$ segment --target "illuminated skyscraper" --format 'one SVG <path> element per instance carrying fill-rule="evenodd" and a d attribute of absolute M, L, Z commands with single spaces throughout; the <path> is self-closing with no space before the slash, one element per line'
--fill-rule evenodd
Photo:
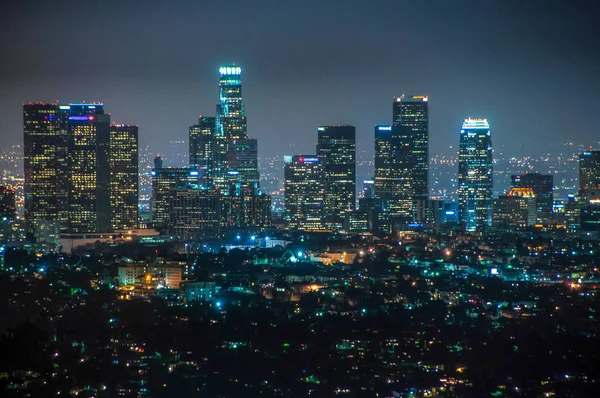
<path fill-rule="evenodd" d="M 403 126 L 410 129 L 410 150 L 413 164 L 412 169 L 412 188 L 414 196 L 420 197 L 429 195 L 428 183 L 429 157 L 428 145 L 429 141 L 428 104 L 428 96 L 404 96 L 394 98 L 393 107 L 393 124 Z"/>
<path fill-rule="evenodd" d="M 391 222 L 397 224 L 403 224 L 411 221 L 413 210 L 412 199 L 413 195 L 412 184 L 412 164 L 410 136 L 411 132 L 409 128 L 398 125 L 377 125 L 375 129 L 375 197 L 381 201 L 383 211 L 389 214 Z"/>
<path fill-rule="evenodd" d="M 241 72 L 241 68 L 237 66 L 224 66 L 219 69 L 220 74 L 219 91 L 219 103 L 217 106 L 216 129 L 217 135 L 224 136 L 229 140 L 246 138 L 246 120 L 242 98 Z"/>
<path fill-rule="evenodd" d="M 110 230 L 110 179 L 109 156 L 110 126 L 110 115 L 104 114 L 102 104 L 70 104 L 68 120 L 69 185 L 68 194 L 68 216 L 67 233 L 105 232 Z"/>
<path fill-rule="evenodd" d="M 354 210 L 356 205 L 355 193 L 356 187 L 355 137 L 356 135 L 355 126 L 320 126 L 318 129 L 317 156 L 321 158 L 325 169 L 326 197 L 325 201 L 326 223 L 327 228 L 336 229 L 342 229 L 345 220 L 346 212 Z"/>
<path fill-rule="evenodd" d="M 15 191 L 3 186 L 0 186 L 0 220 L 13 220 L 16 216 L 16 210 Z"/>
<path fill-rule="evenodd" d="M 138 201 L 139 193 L 139 181 L 138 169 L 139 165 L 138 146 L 138 126 L 120 125 L 112 124 L 110 130 L 110 194 L 111 216 L 111 230 L 118 230 L 137 229 L 139 225 L 138 221 L 139 213 Z"/>
<path fill-rule="evenodd" d="M 321 159 L 315 155 L 295 155 L 285 166 L 285 218 L 290 229 L 307 230 L 319 230 L 324 228 L 325 212 L 325 170 Z"/>
<path fill-rule="evenodd" d="M 551 218 L 553 209 L 553 176 L 536 173 L 526 173 L 528 174 L 514 175 L 511 176 L 511 186 L 514 188 L 529 188 L 533 190 L 535 196 L 536 206 L 536 218 L 538 223 L 542 223 L 546 222 Z"/>
<path fill-rule="evenodd" d="M 581 195 L 587 190 L 595 190 L 600 189 L 600 151 L 587 151 L 580 154 L 579 159 L 579 188 Z"/>
<path fill-rule="evenodd" d="M 460 134 L 458 182 L 459 204 L 459 221 L 463 224 L 466 231 L 482 231 L 491 225 L 492 211 L 493 176 L 493 161 L 491 135 L 490 129 L 487 119 L 469 119 L 464 120 Z"/>
<path fill-rule="evenodd" d="M 220 219 L 221 215 L 219 194 L 215 190 L 203 188 L 196 186 L 186 186 L 184 187 L 179 187 L 169 190 L 167 195 L 168 199 L 169 216 L 167 223 L 167 230 L 170 235 L 179 237 L 186 240 L 193 239 L 199 239 L 217 236 L 220 229 Z"/>
<path fill-rule="evenodd" d="M 200 173 L 200 181 L 202 185 L 209 186 L 212 184 L 215 143 L 215 117 L 206 117 L 200 116 L 197 125 L 189 127 L 189 161 L 190 165 L 198 169 Z"/>
<path fill-rule="evenodd" d="M 38 242 L 47 240 L 54 244 L 59 244 L 61 228 L 65 228 L 67 223 L 68 183 L 68 137 L 67 120 L 69 107 L 56 104 L 37 104 L 23 104 L 24 146 L 24 164 L 25 180 L 24 184 L 25 204 L 25 217 L 28 233 L 31 238 L 35 238 Z"/>
<path fill-rule="evenodd" d="M 170 214 L 170 192 L 175 189 L 198 185 L 199 179 L 199 171 L 195 169 L 186 167 L 165 167 L 163 168 L 156 168 L 151 171 L 152 181 L 151 218 L 154 228 L 162 232 L 167 232 Z"/>
<path fill-rule="evenodd" d="M 258 159 L 257 155 L 258 151 L 257 139 L 234 139 L 229 142 L 227 157 L 228 179 L 230 190 L 230 194 L 234 195 L 238 195 L 241 190 L 256 192 L 259 190 L 259 182 Z"/>

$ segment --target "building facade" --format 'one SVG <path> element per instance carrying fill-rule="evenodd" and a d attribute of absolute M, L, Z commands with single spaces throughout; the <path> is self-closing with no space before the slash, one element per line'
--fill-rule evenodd
<path fill-rule="evenodd" d="M 491 135 L 490 127 L 487 119 L 475 119 L 469 118 L 464 120 L 460 133 L 458 178 L 459 208 L 459 222 L 463 224 L 463 228 L 468 232 L 482 231 L 491 225 L 492 217 L 493 171 L 493 161 Z"/>
<path fill-rule="evenodd" d="M 139 207 L 138 203 L 139 195 L 139 165 L 138 142 L 138 126 L 113 124 L 110 128 L 110 155 L 109 159 L 110 167 L 110 180 L 111 230 L 130 230 L 139 228 Z"/>
<path fill-rule="evenodd" d="M 325 169 L 321 159 L 315 155 L 295 155 L 291 159 L 285 166 L 285 219 L 290 229 L 297 230 L 322 230 L 325 226 Z"/>
<path fill-rule="evenodd" d="M 410 129 L 410 148 L 413 166 L 412 169 L 412 185 L 413 195 L 422 197 L 429 195 L 428 179 L 429 167 L 429 133 L 428 96 L 418 95 L 394 97 L 393 106 L 393 124 L 402 126 Z"/>
<path fill-rule="evenodd" d="M 596 189 L 600 188 L 600 151 L 587 151 L 580 154 L 579 159 L 579 189 L 580 193 L 590 189 Z"/>
<path fill-rule="evenodd" d="M 552 217 L 553 211 L 553 204 L 554 200 L 553 195 L 553 175 L 545 175 L 538 173 L 526 173 L 528 174 L 514 175 L 511 176 L 511 187 L 516 188 L 529 188 L 533 190 L 535 196 L 536 206 L 536 222 L 540 224 L 546 223 Z"/>
<path fill-rule="evenodd" d="M 406 224 L 412 220 L 413 210 L 413 204 L 412 167 L 413 163 L 411 153 L 410 129 L 399 125 L 377 125 L 375 129 L 375 197 L 381 201 L 383 211 L 389 215 L 391 224 Z"/>
<path fill-rule="evenodd" d="M 326 191 L 325 206 L 326 227 L 330 229 L 342 229 L 345 220 L 346 212 L 355 210 L 356 200 L 355 194 L 356 190 L 356 131 L 355 126 L 319 126 L 316 153 L 323 163 L 325 170 L 325 187 Z"/>
<path fill-rule="evenodd" d="M 40 242 L 45 240 L 59 245 L 61 228 L 65 228 L 67 223 L 68 195 L 68 136 L 67 121 L 69 107 L 56 104 L 35 103 L 37 104 L 23 104 L 24 148 L 24 176 L 25 218 L 29 237 Z"/>
<path fill-rule="evenodd" d="M 200 116 L 197 125 L 190 126 L 189 131 L 189 162 L 191 167 L 197 168 L 200 173 L 200 183 L 207 187 L 212 186 L 213 179 L 215 140 L 215 117 L 208 117 Z"/>

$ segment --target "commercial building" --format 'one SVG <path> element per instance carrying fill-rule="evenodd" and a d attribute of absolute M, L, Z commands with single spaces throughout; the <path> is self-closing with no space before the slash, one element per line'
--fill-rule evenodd
<path fill-rule="evenodd" d="M 529 227 L 536 225 L 536 197 L 533 188 L 517 188 L 513 187 L 506 195 L 501 196 L 493 201 L 493 212 L 492 219 L 494 227 L 509 229 Z"/>
<path fill-rule="evenodd" d="M 139 181 L 138 126 L 113 124 L 110 128 L 110 155 L 109 159 L 110 165 L 110 184 L 111 230 L 129 230 L 138 228 L 139 208 L 138 202 L 139 196 Z"/>
<path fill-rule="evenodd" d="M 600 151 L 587 151 L 580 154 L 579 159 L 579 190 L 581 194 L 586 190 L 600 188 Z"/>
<path fill-rule="evenodd" d="M 545 175 L 538 173 L 528 173 L 524 174 L 511 176 L 511 187 L 516 188 L 528 188 L 532 189 L 535 196 L 536 206 L 536 219 L 537 223 L 542 224 L 548 222 L 552 216 L 553 212 L 553 187 L 554 187 L 552 175 Z"/>
<path fill-rule="evenodd" d="M 183 187 L 175 187 L 169 190 L 168 195 L 168 201 L 169 220 L 167 224 L 167 228 L 169 235 L 185 240 L 211 238 L 219 235 L 221 211 L 219 194 L 214 190 L 201 188 L 197 186 L 185 186 Z"/>
<path fill-rule="evenodd" d="M 459 208 L 459 221 L 465 230 L 472 232 L 476 231 L 481 232 L 491 225 L 492 215 L 493 171 L 493 159 L 490 127 L 487 119 L 477 118 L 478 119 L 469 118 L 464 120 L 460 134 L 458 180 Z"/>
<path fill-rule="evenodd" d="M 66 227 L 67 220 L 68 188 L 68 137 L 67 120 L 69 107 L 56 104 L 32 103 L 23 105 L 24 149 L 24 179 L 25 213 L 28 235 L 39 242 L 46 240 L 54 244 L 59 244 L 61 227 Z"/>
<path fill-rule="evenodd" d="M 315 155 L 294 155 L 285 165 L 285 219 L 290 229 L 305 230 L 321 230 L 325 228 L 325 169 L 322 160 Z"/>
<path fill-rule="evenodd" d="M 376 125 L 375 133 L 375 196 L 385 206 L 383 210 L 389 215 L 390 221 L 395 225 L 408 223 L 412 220 L 413 210 L 413 196 L 412 173 L 413 165 L 410 138 L 411 132 L 410 128 L 397 125 Z"/>
<path fill-rule="evenodd" d="M 118 266 L 118 272 L 119 284 L 123 286 L 134 286 L 138 288 L 152 289 L 163 288 L 178 289 L 182 281 L 183 267 L 175 261 L 175 264 L 167 263 L 128 262 Z"/>
<path fill-rule="evenodd" d="M 356 205 L 356 157 L 355 153 L 356 143 L 356 133 L 355 126 L 319 126 L 316 153 L 323 163 L 325 171 L 325 222 L 328 229 L 341 229 L 344 223 L 346 212 L 354 210 Z"/>
<path fill-rule="evenodd" d="M 215 138 L 215 117 L 208 117 L 200 116 L 197 125 L 190 126 L 189 131 L 189 164 L 200 172 L 199 181 L 201 185 L 208 187 L 212 185 L 214 164 Z"/>
<path fill-rule="evenodd" d="M 155 228 L 161 232 L 165 231 L 170 218 L 170 191 L 178 187 L 186 187 L 190 185 L 198 185 L 199 177 L 200 172 L 196 169 L 187 167 L 164 167 L 153 169 L 151 173 L 152 177 L 152 182 L 151 219 Z M 162 160 L 159 161 L 160 165 L 162 165 Z"/>
<path fill-rule="evenodd" d="M 402 126 L 410 129 L 410 150 L 413 164 L 412 173 L 412 183 L 413 195 L 422 197 L 429 195 L 428 183 L 429 161 L 429 152 L 428 148 L 429 140 L 429 130 L 428 97 L 423 95 L 417 95 L 407 96 L 394 97 L 393 106 L 393 124 Z"/>

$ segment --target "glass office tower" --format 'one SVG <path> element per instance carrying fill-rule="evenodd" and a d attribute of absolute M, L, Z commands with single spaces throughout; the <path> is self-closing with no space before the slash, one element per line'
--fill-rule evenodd
<path fill-rule="evenodd" d="M 355 126 L 319 126 L 318 131 L 318 141 L 316 149 L 317 155 L 322 160 L 325 170 L 326 197 L 325 201 L 326 227 L 332 229 L 341 229 L 345 220 L 346 212 L 354 210 L 356 201 L 355 193 L 356 189 L 356 157 L 355 153 L 356 143 L 356 131 Z"/>
<path fill-rule="evenodd" d="M 111 230 L 122 230 L 137 229 L 139 226 L 138 220 L 139 212 L 138 200 L 139 196 L 139 179 L 138 170 L 139 166 L 138 143 L 138 126 L 118 124 L 112 124 L 110 128 L 110 193 L 111 215 Z"/>
<path fill-rule="evenodd" d="M 490 129 L 487 119 L 477 118 L 478 119 L 469 118 L 464 120 L 460 134 L 458 180 L 459 186 L 458 190 L 459 196 L 459 221 L 463 224 L 465 231 L 482 231 L 491 225 L 492 215 L 493 169 L 493 161 L 491 135 Z"/>
<path fill-rule="evenodd" d="M 290 161 L 285 164 L 285 218 L 288 224 L 288 228 L 300 230 L 321 230 L 324 228 L 325 214 L 325 169 L 322 160 L 315 155 L 294 155 Z"/>
<path fill-rule="evenodd" d="M 428 96 L 419 95 L 407 96 L 403 95 L 400 97 L 395 97 L 393 104 L 393 124 L 402 126 L 410 129 L 410 150 L 413 164 L 412 169 L 412 182 L 413 196 L 421 197 L 429 195 L 428 183 L 429 161 L 429 153 L 428 146 L 429 140 L 428 105 Z"/>

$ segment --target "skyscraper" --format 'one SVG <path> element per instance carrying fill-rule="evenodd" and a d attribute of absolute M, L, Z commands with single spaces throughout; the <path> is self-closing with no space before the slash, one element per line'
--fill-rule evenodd
<path fill-rule="evenodd" d="M 138 169 L 139 165 L 138 144 L 138 126 L 112 124 L 110 128 L 110 194 L 111 216 L 111 230 L 120 230 L 137 229 L 139 225 L 138 221 L 139 213 L 138 201 L 139 193 L 139 180 Z"/>
<path fill-rule="evenodd" d="M 390 220 L 393 224 L 401 224 L 408 223 L 412 218 L 412 199 L 413 195 L 412 182 L 412 165 L 410 129 L 399 125 L 377 125 L 375 129 L 375 197 L 381 201 L 383 211 L 389 214 Z"/>
<path fill-rule="evenodd" d="M 579 186 L 580 194 L 587 190 L 594 189 L 600 189 L 600 151 L 587 151 L 580 154 L 579 159 Z"/>
<path fill-rule="evenodd" d="M 548 221 L 552 217 L 553 201 L 553 175 L 545 175 L 538 173 L 526 173 L 528 174 L 514 175 L 511 176 L 511 186 L 514 188 L 530 188 L 534 191 L 536 206 L 536 217 L 537 223 L 543 223 Z"/>
<path fill-rule="evenodd" d="M 325 200 L 326 224 L 327 228 L 340 229 L 344 226 L 345 212 L 355 210 L 356 173 L 355 150 L 356 143 L 355 138 L 356 134 L 355 126 L 318 126 L 317 156 L 321 158 L 325 169 L 326 196 Z"/>
<path fill-rule="evenodd" d="M 189 161 L 190 165 L 198 169 L 200 173 L 200 181 L 203 186 L 212 186 L 214 153 L 215 147 L 215 117 L 206 117 L 200 116 L 197 125 L 189 127 Z"/>
<path fill-rule="evenodd" d="M 228 147 L 227 159 L 228 179 L 230 190 L 230 194 L 238 196 L 241 190 L 258 192 L 259 188 L 258 153 L 258 144 L 256 139 L 247 139 L 235 139 L 230 141 Z"/>
<path fill-rule="evenodd" d="M 151 173 L 152 177 L 152 184 L 151 217 L 154 228 L 162 232 L 167 232 L 170 217 L 170 192 L 175 189 L 198 185 L 199 177 L 199 171 L 195 169 L 186 167 L 165 167 L 153 169 Z"/>
<path fill-rule="evenodd" d="M 315 155 L 295 155 L 285 166 L 285 218 L 290 229 L 307 230 L 319 230 L 324 228 L 325 212 L 325 171 L 323 163 L 321 159 Z"/>
<path fill-rule="evenodd" d="M 3 186 L 0 186 L 0 219 L 5 221 L 12 220 L 16 217 L 16 210 L 15 191 Z"/>
<path fill-rule="evenodd" d="M 429 159 L 428 143 L 429 143 L 428 97 L 423 95 L 413 96 L 403 96 L 395 97 L 393 104 L 393 124 L 402 126 L 410 129 L 410 148 L 413 165 L 412 168 L 412 185 L 413 195 L 422 197 L 429 195 L 428 183 Z"/>
<path fill-rule="evenodd" d="M 69 107 L 56 104 L 35 103 L 37 104 L 23 104 L 24 140 L 24 170 L 25 218 L 29 236 L 39 241 L 48 240 L 55 244 L 59 244 L 61 228 L 65 228 L 67 223 L 68 183 L 68 139 L 67 120 Z"/>
<path fill-rule="evenodd" d="M 241 68 L 233 65 L 220 67 L 219 98 L 219 103 L 217 106 L 216 129 L 217 135 L 224 136 L 229 140 L 246 138 L 246 120 L 242 96 L 241 73 Z"/>
<path fill-rule="evenodd" d="M 460 134 L 458 179 L 459 207 L 459 221 L 463 224 L 466 231 L 482 231 L 491 225 L 492 209 L 493 177 L 493 161 L 491 135 L 490 129 L 487 119 L 475 119 L 469 118 L 464 120 Z"/>
<path fill-rule="evenodd" d="M 171 235 L 180 237 L 185 240 L 212 237 L 217 236 L 220 229 L 220 200 L 219 195 L 215 190 L 203 188 L 196 186 L 185 186 L 172 189 L 168 191 L 169 210 L 168 225 L 167 231 Z"/>
<path fill-rule="evenodd" d="M 109 154 L 110 130 L 110 115 L 104 114 L 103 104 L 70 104 L 68 120 L 68 168 L 70 177 L 68 187 L 68 216 L 67 233 L 105 232 L 110 230 L 110 181 Z"/>

